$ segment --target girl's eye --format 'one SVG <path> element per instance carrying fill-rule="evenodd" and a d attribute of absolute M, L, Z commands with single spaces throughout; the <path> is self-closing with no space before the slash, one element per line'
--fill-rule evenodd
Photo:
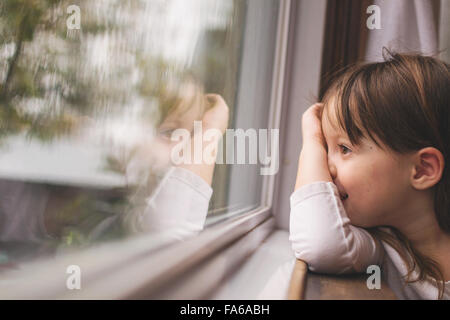
<path fill-rule="evenodd" d="M 347 154 L 351 152 L 351 150 L 347 147 L 344 145 L 337 145 L 339 146 L 342 153 L 343 154 Z"/>
<path fill-rule="evenodd" d="M 170 139 L 171 136 L 174 130 L 175 129 L 166 128 L 168 129 L 161 129 L 158 131 L 158 135 L 164 138 Z"/>

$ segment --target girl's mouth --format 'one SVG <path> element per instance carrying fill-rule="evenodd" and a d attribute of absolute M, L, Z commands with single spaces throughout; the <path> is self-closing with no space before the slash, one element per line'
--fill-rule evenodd
<path fill-rule="evenodd" d="M 348 194 L 344 194 L 346 195 L 341 195 L 341 200 L 343 201 L 347 199 L 348 199 L 349 195 L 348 197 Z"/>

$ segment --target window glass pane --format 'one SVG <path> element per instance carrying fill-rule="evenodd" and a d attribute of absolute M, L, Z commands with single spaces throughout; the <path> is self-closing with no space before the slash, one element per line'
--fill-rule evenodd
<path fill-rule="evenodd" d="M 221 95 L 229 107 L 228 128 L 261 129 L 266 128 L 269 115 L 272 69 L 279 2 L 271 0 L 74 0 L 68 1 L 44 0 L 28 1 L 2 0 L 0 7 L 0 264 L 5 266 L 47 254 L 81 248 L 103 241 L 119 239 L 129 235 L 166 231 L 176 240 L 198 233 L 208 221 L 217 221 L 217 217 L 254 208 L 260 204 L 262 177 L 259 164 L 215 164 L 212 199 L 206 182 L 193 177 L 190 170 L 174 170 L 172 137 L 175 129 L 186 129 L 194 137 L 196 120 L 202 120 L 215 103 L 204 95 L 214 92 Z M 162 193 L 166 197 L 162 204 L 156 200 Z M 172 188 L 170 183 L 181 185 L 180 189 Z"/>
<path fill-rule="evenodd" d="M 275 130 L 267 130 L 270 111 L 270 106 L 273 66 L 274 60 L 279 2 L 271 0 L 251 0 L 245 2 L 246 6 L 245 23 L 243 27 L 243 34 L 240 46 L 241 51 L 235 103 L 231 111 L 230 129 L 243 129 L 242 133 L 237 130 L 230 132 L 230 137 L 234 132 L 234 164 L 230 165 L 216 164 L 216 178 L 214 182 L 214 193 L 210 204 L 213 209 L 209 214 L 209 223 L 234 214 L 257 207 L 261 204 L 261 195 L 264 177 L 277 173 L 278 167 L 275 163 L 277 155 L 275 152 L 276 148 L 271 148 L 271 140 L 276 138 Z M 239 140 L 243 140 L 246 133 L 245 164 L 239 164 L 237 159 Z M 227 173 L 227 183 L 223 183 L 223 179 L 218 178 L 223 171 Z M 264 152 L 264 136 L 267 141 L 267 153 Z M 225 153 L 232 148 L 224 146 L 226 149 Z M 263 175 L 261 170 L 267 170 Z M 225 142 L 228 141 L 225 135 Z M 222 191 L 226 188 L 226 192 Z"/>

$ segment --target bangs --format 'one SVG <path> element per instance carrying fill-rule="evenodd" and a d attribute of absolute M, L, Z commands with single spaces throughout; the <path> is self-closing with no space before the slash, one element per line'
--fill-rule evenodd
<path fill-rule="evenodd" d="M 362 139 L 369 139 L 381 147 L 379 138 L 383 136 L 381 128 L 377 124 L 375 112 L 373 112 L 375 106 L 371 103 L 371 99 L 369 94 L 370 80 L 370 75 L 373 70 L 365 70 L 371 65 L 366 65 L 366 68 L 360 67 L 355 67 L 336 80 L 326 92 L 323 100 L 325 112 L 333 129 L 343 132 L 347 135 L 351 143 L 355 145 L 359 145 Z"/>

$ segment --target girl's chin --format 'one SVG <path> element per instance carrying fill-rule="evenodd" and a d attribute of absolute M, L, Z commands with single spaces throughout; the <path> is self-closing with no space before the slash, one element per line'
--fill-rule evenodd
<path fill-rule="evenodd" d="M 363 228 L 370 228 L 375 226 L 369 221 L 370 220 L 363 218 L 365 217 L 358 214 L 356 214 L 351 210 L 347 210 L 346 208 L 347 217 L 349 218 L 350 224 L 356 227 Z"/>

